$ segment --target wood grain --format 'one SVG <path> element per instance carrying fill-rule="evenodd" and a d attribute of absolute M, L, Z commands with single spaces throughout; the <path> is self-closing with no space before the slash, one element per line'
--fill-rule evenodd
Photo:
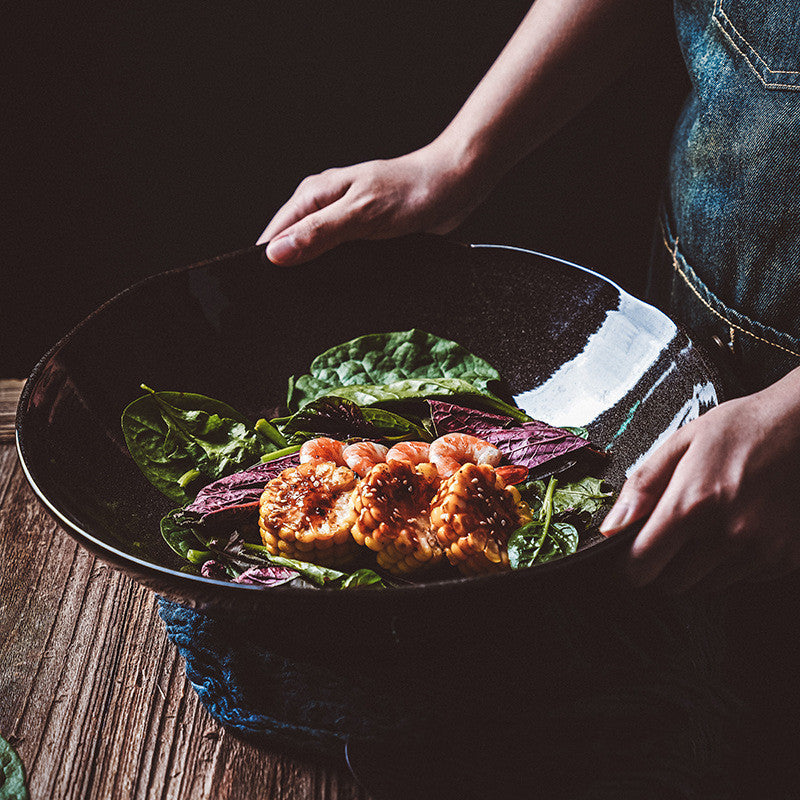
<path fill-rule="evenodd" d="M 6 379 L 0 379 L 0 443 L 13 441 L 14 437 L 14 428 L 17 400 L 24 384 L 24 380 Z"/>
<path fill-rule="evenodd" d="M 0 444 L 0 733 L 15 746 L 25 766 L 32 798 L 57 798 L 61 800 L 237 800 L 247 798 L 369 800 L 343 768 L 248 744 L 232 736 L 207 714 L 184 675 L 182 660 L 166 637 L 153 594 L 84 551 L 45 512 L 26 483 L 11 444 Z"/>

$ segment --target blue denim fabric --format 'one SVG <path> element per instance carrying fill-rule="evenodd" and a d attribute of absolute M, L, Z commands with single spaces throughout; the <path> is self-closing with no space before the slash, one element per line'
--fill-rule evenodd
<path fill-rule="evenodd" d="M 738 391 L 753 391 L 766 386 L 800 364 L 800 4 L 795 0 L 674 0 L 678 36 L 693 86 L 673 136 L 666 201 L 651 282 L 651 298 L 691 331 L 699 344 L 709 344 L 714 336 L 724 345 L 713 349 L 724 354 L 721 365 L 735 381 Z"/>

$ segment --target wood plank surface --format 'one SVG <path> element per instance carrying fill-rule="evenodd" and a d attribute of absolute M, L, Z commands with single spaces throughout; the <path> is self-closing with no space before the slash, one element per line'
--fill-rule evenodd
<path fill-rule="evenodd" d="M 24 380 L 10 379 L 0 379 L 0 443 L 10 442 L 14 440 L 14 427 L 16 408 L 18 398 L 24 384 Z"/>
<path fill-rule="evenodd" d="M 206 713 L 185 676 L 182 661 L 167 637 L 158 614 L 155 595 L 84 551 L 45 512 L 26 483 L 12 444 L 0 444 L 0 734 L 15 746 L 26 768 L 31 798 L 61 800 L 206 800 L 271 799 L 369 800 L 344 768 L 255 746 L 233 737 Z M 4 407 L 17 401 L 8 390 L 2 394 Z"/>

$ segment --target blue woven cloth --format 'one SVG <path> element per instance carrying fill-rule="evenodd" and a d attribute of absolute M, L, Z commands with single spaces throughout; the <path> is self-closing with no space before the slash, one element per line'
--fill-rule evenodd
<path fill-rule="evenodd" d="M 289 659 L 271 651 L 258 638 L 242 636 L 241 629 L 224 620 L 216 619 L 160 597 L 159 613 L 166 625 L 167 635 L 177 647 L 185 662 L 186 675 L 209 713 L 225 727 L 251 739 L 259 739 L 277 746 L 341 757 L 348 736 L 377 737 L 398 726 L 401 720 L 396 701 L 363 677 L 356 682 L 317 665 Z"/>
<path fill-rule="evenodd" d="M 185 660 L 187 675 L 209 713 L 226 728 L 270 745 L 342 758 L 347 740 L 379 743 L 369 758 L 388 757 L 387 768 L 395 767 L 397 751 L 418 764 L 428 761 L 440 770 L 451 766 L 460 780 L 474 767 L 470 781 L 478 793 L 497 790 L 498 774 L 518 782 L 504 789 L 505 797 L 527 796 L 550 780 L 557 789 L 569 788 L 569 798 L 614 798 L 650 796 L 683 798 L 727 796 L 699 786 L 719 788 L 713 762 L 726 703 L 712 692 L 708 634 L 701 615 L 693 621 L 635 607 L 617 613 L 584 605 L 572 612 L 562 606 L 539 610 L 551 621 L 548 641 L 539 629 L 538 645 L 553 654 L 556 640 L 565 658 L 545 680 L 536 665 L 539 648 L 522 634 L 506 640 L 478 642 L 472 652 L 458 632 L 437 651 L 433 646 L 415 646 L 429 668 L 398 668 L 400 676 L 417 676 L 434 691 L 415 707 L 408 701 L 417 691 L 391 692 L 386 673 L 373 680 L 374 670 L 346 675 L 326 667 L 323 653 L 318 663 L 290 659 L 270 650 L 268 630 L 260 639 L 252 634 L 258 625 L 213 618 L 162 599 L 159 606 L 168 634 Z M 506 662 L 499 662 L 499 650 L 509 651 Z M 484 788 L 478 782 L 487 776 L 491 782 Z M 548 785 L 548 797 L 561 798 Z"/>

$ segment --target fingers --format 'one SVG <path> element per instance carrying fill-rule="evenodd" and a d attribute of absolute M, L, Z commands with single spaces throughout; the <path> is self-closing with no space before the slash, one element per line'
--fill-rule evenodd
<path fill-rule="evenodd" d="M 295 223 L 331 204 L 344 196 L 351 184 L 347 170 L 331 170 L 331 171 L 310 177 L 301 182 L 290 199 L 279 209 L 258 239 L 256 244 L 264 244 L 276 238 Z"/>
<path fill-rule="evenodd" d="M 601 524 L 600 531 L 604 536 L 611 536 L 645 517 L 652 512 L 668 484 L 677 465 L 689 446 L 690 438 L 686 428 L 682 428 L 674 434 L 633 473 L 625 483 L 616 502 Z"/>
<path fill-rule="evenodd" d="M 304 217 L 270 241 L 266 253 L 268 258 L 274 263 L 282 265 L 294 265 L 313 259 L 344 241 L 358 237 L 354 230 L 354 215 L 352 206 L 343 198 L 317 211 Z"/>

